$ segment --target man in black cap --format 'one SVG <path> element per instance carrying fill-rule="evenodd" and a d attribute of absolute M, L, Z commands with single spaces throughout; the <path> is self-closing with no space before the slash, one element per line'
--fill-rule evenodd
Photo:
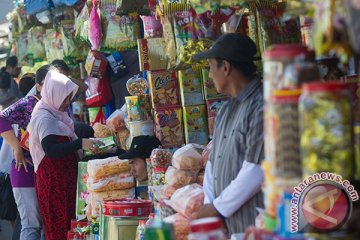
<path fill-rule="evenodd" d="M 131 170 L 133 175 L 138 182 L 142 183 L 148 180 L 147 168 L 146 163 L 146 159 L 149 158 L 153 150 L 161 146 L 161 142 L 155 137 L 146 135 L 147 136 L 138 136 L 133 138 L 129 151 L 119 156 L 120 159 L 128 159 L 131 166 Z"/>
<path fill-rule="evenodd" d="M 261 191 L 261 186 L 264 177 L 260 164 L 264 157 L 263 122 L 263 91 L 262 82 L 256 71 L 256 67 L 253 62 L 257 50 L 254 42 L 247 36 L 231 32 L 220 37 L 210 49 L 194 56 L 195 60 L 208 59 L 210 67 L 209 77 L 213 79 L 217 91 L 230 97 L 229 101 L 223 106 L 216 118 L 212 154 L 206 167 L 204 183 L 205 204 L 198 214 L 199 218 L 218 216 L 224 218 L 229 234 L 245 232 L 247 227 L 255 224 L 256 212 L 256 207 L 263 207 L 263 199 Z"/>

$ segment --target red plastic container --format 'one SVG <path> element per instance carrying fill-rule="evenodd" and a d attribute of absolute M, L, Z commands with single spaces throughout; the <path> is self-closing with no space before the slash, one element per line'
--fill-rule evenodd
<path fill-rule="evenodd" d="M 117 200 L 113 200 L 103 201 L 103 214 L 107 216 L 126 217 L 148 217 L 152 210 L 152 202 L 148 200 L 128 199 L 119 199 Z"/>

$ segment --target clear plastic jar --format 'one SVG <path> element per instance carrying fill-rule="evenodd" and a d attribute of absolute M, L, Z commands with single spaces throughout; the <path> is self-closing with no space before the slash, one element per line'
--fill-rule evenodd
<path fill-rule="evenodd" d="M 299 146 L 300 142 L 298 122 L 298 103 L 301 92 L 300 88 L 292 90 L 278 90 L 273 92 L 273 95 L 267 104 L 265 122 L 265 137 L 266 161 L 274 161 L 272 173 L 277 177 L 283 177 L 287 178 L 292 177 L 301 177 L 302 175 L 300 152 Z"/>
<path fill-rule="evenodd" d="M 219 218 L 213 217 L 209 218 L 207 218 L 195 220 L 190 223 L 190 227 L 191 231 L 190 235 L 188 236 L 188 240 L 225 240 L 227 239 L 223 231 L 222 230 L 222 222 Z"/>
<path fill-rule="evenodd" d="M 333 172 L 340 175 L 345 179 L 350 179 L 353 175 L 354 164 L 352 118 L 352 108 L 349 88 L 348 84 L 337 82 L 324 83 L 318 82 L 303 85 L 302 94 L 300 99 L 299 108 L 301 136 L 300 142 L 304 177 L 321 172 Z"/>

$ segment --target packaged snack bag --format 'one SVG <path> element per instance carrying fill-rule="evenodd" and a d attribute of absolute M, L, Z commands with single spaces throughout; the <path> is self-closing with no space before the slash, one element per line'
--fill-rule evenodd
<path fill-rule="evenodd" d="M 87 168 L 89 176 L 97 179 L 100 178 L 120 173 L 129 172 L 130 170 L 130 166 L 128 160 L 121 160 L 117 157 L 111 157 L 109 158 L 96 160 L 92 160 L 88 162 L 88 164 Z"/>
<path fill-rule="evenodd" d="M 197 216 L 197 214 L 203 204 L 204 200 L 204 194 L 203 189 L 199 184 L 195 183 L 195 184 L 188 185 L 184 187 L 177 190 L 176 191 L 172 196 L 170 200 L 166 201 L 165 202 L 170 206 L 177 212 L 182 214 L 186 217 L 191 219 L 195 219 Z"/>
<path fill-rule="evenodd" d="M 176 169 L 198 171 L 202 168 L 203 164 L 201 155 L 204 149 L 204 147 L 200 145 L 196 144 L 187 144 L 187 145 L 181 148 L 174 153 L 172 160 L 172 166 L 176 168 Z"/>

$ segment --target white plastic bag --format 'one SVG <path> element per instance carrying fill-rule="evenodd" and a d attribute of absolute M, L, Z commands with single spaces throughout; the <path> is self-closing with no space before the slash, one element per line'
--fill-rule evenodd
<path fill-rule="evenodd" d="M 190 170 L 199 171 L 203 166 L 202 155 L 201 155 L 204 148 L 203 146 L 195 144 L 187 144 L 187 145 L 179 149 L 174 153 L 172 161 L 172 164 L 175 168 L 183 170 Z"/>
<path fill-rule="evenodd" d="M 193 184 L 186 186 L 175 191 L 170 200 L 166 200 L 165 203 L 172 207 L 177 212 L 182 214 L 188 218 L 193 219 L 197 217 L 198 212 L 203 205 L 204 199 L 204 195 L 203 188 L 198 184 Z"/>

